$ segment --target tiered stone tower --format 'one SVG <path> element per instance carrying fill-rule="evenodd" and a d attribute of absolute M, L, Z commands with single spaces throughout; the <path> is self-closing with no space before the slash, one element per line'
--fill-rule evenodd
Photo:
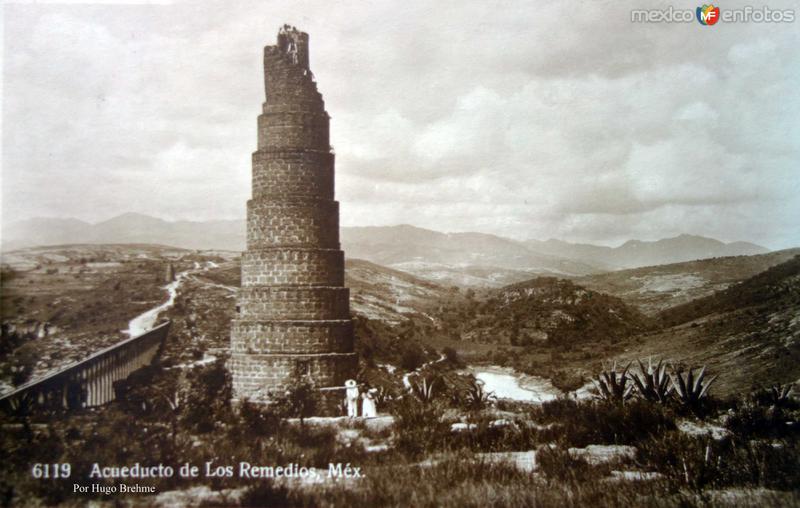
<path fill-rule="evenodd" d="M 258 149 L 252 156 L 252 198 L 247 204 L 247 249 L 242 258 L 242 286 L 238 295 L 239 316 L 232 325 L 230 369 L 233 380 L 234 399 L 268 402 L 271 393 L 282 393 L 295 378 L 308 376 L 319 388 L 343 386 L 345 380 L 355 376 L 357 360 L 353 350 L 353 329 L 349 311 L 349 291 L 344 286 L 344 256 L 339 244 L 339 209 L 334 197 L 334 157 L 329 142 L 329 118 L 309 68 L 308 35 L 285 25 L 279 33 L 276 46 L 265 46 L 264 57 L 266 100 L 258 120 Z M 322 390 L 328 408 L 334 407 L 343 397 L 343 391 Z"/>

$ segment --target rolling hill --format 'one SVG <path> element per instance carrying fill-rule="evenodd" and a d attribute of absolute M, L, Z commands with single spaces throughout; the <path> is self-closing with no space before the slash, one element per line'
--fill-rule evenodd
<path fill-rule="evenodd" d="M 443 328 L 450 330 L 462 340 L 521 346 L 569 348 L 586 342 L 615 342 L 622 338 L 642 331 L 648 326 L 648 320 L 637 310 L 616 297 L 584 288 L 568 280 L 551 277 L 540 277 L 532 280 L 488 291 L 483 295 L 445 306 L 442 311 Z"/>
<path fill-rule="evenodd" d="M 628 303 L 637 307 L 646 314 L 653 315 L 668 308 L 677 306 L 698 298 L 702 298 L 762 272 L 771 267 L 787 261 L 800 253 L 800 249 L 788 249 L 759 255 L 725 257 L 708 259 L 610 272 L 574 278 L 575 282 L 590 289 L 618 296 Z"/>
<path fill-rule="evenodd" d="M 622 361 L 651 356 L 694 365 L 707 365 L 710 371 L 720 375 L 714 391 L 720 395 L 730 395 L 749 391 L 752 387 L 800 381 L 800 255 L 795 257 L 723 290 L 663 311 L 658 316 L 663 325 L 662 329 L 640 336 L 638 341 L 631 341 L 627 351 L 617 358 Z"/>

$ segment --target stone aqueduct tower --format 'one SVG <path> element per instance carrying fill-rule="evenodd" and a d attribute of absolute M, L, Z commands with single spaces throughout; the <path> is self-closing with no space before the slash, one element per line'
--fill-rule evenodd
<path fill-rule="evenodd" d="M 286 26 L 279 32 L 277 45 L 265 47 L 264 58 L 266 101 L 258 121 L 258 148 L 252 157 L 252 198 L 247 204 L 247 249 L 242 258 L 242 286 L 238 295 L 238 317 L 232 324 L 230 369 L 233 380 L 234 400 L 269 402 L 269 393 L 281 393 L 298 377 L 308 376 L 319 387 L 343 386 L 345 380 L 355 376 L 357 361 L 353 348 L 353 327 L 349 311 L 349 291 L 344 286 L 344 256 L 339 244 L 339 207 L 334 198 L 334 157 L 329 142 L 329 118 L 309 68 L 308 35 Z M 328 411 L 343 397 L 343 392 L 322 390 Z"/>

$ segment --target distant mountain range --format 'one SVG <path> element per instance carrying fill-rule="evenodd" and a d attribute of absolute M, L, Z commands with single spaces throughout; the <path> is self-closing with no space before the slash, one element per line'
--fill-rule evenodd
<path fill-rule="evenodd" d="M 724 243 L 710 238 L 686 235 L 651 242 L 632 240 L 616 248 L 586 244 L 578 244 L 555 240 L 540 241 L 536 240 L 519 241 L 484 233 L 443 233 L 407 225 L 398 226 L 341 228 L 341 241 L 348 258 L 358 258 L 389 266 L 427 278 L 470 285 L 501 285 L 527 279 L 540 274 L 569 275 L 584 275 L 618 269 L 673 263 L 704 258 L 767 253 L 769 249 L 747 242 Z M 12 223 L 2 228 L 2 246 L 5 251 L 33 246 L 81 243 L 152 243 L 192 249 L 208 249 L 243 250 L 245 246 L 245 225 L 243 220 L 203 221 L 168 221 L 141 214 L 127 213 L 103 222 L 92 224 L 75 219 L 40 218 Z"/>
<path fill-rule="evenodd" d="M 32 246 L 86 243 L 106 244 L 113 243 L 149 243 L 194 249 L 212 249 L 243 250 L 245 243 L 245 228 L 243 220 L 230 220 L 195 222 L 191 221 L 178 221 L 172 222 L 141 214 L 126 213 L 105 221 L 93 224 L 75 219 L 39 218 L 16 222 L 3 227 L 1 236 L 3 250 L 8 250 Z"/>
<path fill-rule="evenodd" d="M 587 244 L 576 244 L 553 239 L 545 241 L 527 240 L 524 244 L 534 251 L 575 260 L 597 263 L 604 263 L 619 268 L 632 268 L 668 264 L 715 257 L 762 254 L 770 251 L 764 247 L 748 242 L 738 242 L 726 243 L 706 237 L 684 234 L 676 237 L 652 241 L 629 240 L 619 247 L 610 247 Z"/>

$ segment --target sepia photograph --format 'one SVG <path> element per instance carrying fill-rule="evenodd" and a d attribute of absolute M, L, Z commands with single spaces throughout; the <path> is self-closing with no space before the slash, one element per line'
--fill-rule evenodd
<path fill-rule="evenodd" d="M 797 0 L 714 4 L 682 1 L 322 0 L 4 0 L 0 5 L 2 41 L 0 219 L 0 507 L 800 507 L 800 20 Z"/>

